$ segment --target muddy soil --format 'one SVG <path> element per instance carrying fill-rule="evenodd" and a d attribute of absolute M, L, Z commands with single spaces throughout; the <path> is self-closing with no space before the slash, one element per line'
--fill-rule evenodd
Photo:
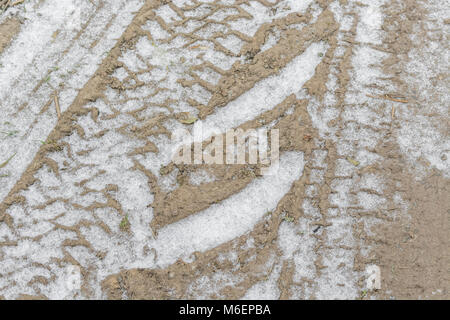
<path fill-rule="evenodd" d="M 99 65 L 86 71 L 85 80 L 71 100 L 59 102 L 60 92 L 77 79 L 74 71 L 52 84 L 47 73 L 35 79 L 35 86 L 27 94 L 31 98 L 42 89 L 50 94 L 36 110 L 29 128 L 20 128 L 17 143 L 7 133 L 2 143 L 10 147 L 30 140 L 35 125 L 48 122 L 46 136 L 28 161 L 20 149 L 0 167 L 0 178 L 11 185 L 0 202 L 0 296 L 6 298 L 127 299 L 450 299 L 450 227 L 448 110 L 448 66 L 434 63 L 430 72 L 419 67 L 448 48 L 448 17 L 433 14 L 439 5 L 432 1 L 378 1 L 322 0 L 298 2 L 282 0 L 190 1 L 144 0 L 109 51 L 98 53 L 95 48 L 115 25 L 113 17 L 97 39 L 89 38 L 88 52 L 101 57 Z M 178 128 L 193 131 L 197 123 L 219 123 L 224 129 L 279 129 L 279 152 L 286 174 L 272 180 L 261 173 L 265 164 L 180 164 L 170 160 L 167 147 Z M 22 33 L 20 20 L 13 16 L 0 23 L 0 55 Z M 94 1 L 96 9 L 76 33 L 75 39 L 82 39 L 108 1 Z M 368 266 L 381 268 L 381 288 L 367 287 Z M 5 128 L 14 125 L 21 112 L 28 112 L 32 104 L 15 103 L 15 117 L 1 119 Z M 434 130 L 436 139 L 429 141 L 427 148 L 411 131 Z M 79 272 L 79 287 L 67 286 L 67 269 Z M 251 101 L 266 93 L 266 106 L 253 106 Z M 15 174 L 11 166 L 21 158 L 24 170 Z M 61 31 L 56 26 L 51 41 L 58 43 Z M 206 148 L 215 141 L 208 139 L 197 143 Z M 418 84 L 429 83 L 425 92 Z M 223 230 L 223 236 L 215 234 L 212 230 Z"/>
<path fill-rule="evenodd" d="M 8 19 L 1 24 L 0 27 L 0 54 L 2 53 L 4 49 L 8 46 L 11 41 L 17 34 L 20 30 L 20 21 L 17 19 L 11 18 L 13 19 Z"/>

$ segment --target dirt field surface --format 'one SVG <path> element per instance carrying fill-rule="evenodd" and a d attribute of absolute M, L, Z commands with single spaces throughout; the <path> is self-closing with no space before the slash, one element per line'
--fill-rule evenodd
<path fill-rule="evenodd" d="M 0 298 L 7 299 L 450 299 L 450 156 L 449 121 L 450 1 L 424 0 L 39 0 L 0 1 Z M 195 131 L 197 127 L 214 128 L 223 137 L 230 128 L 279 130 L 279 166 L 258 164 L 179 164 L 172 159 L 174 134 L 180 130 Z M 214 140 L 201 138 L 191 146 L 211 146 Z"/>

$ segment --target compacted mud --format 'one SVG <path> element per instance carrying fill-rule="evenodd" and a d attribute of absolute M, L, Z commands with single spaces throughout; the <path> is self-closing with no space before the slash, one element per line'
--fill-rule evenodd
<path fill-rule="evenodd" d="M 20 21 L 16 19 L 12 18 L 5 21 L 0 25 L 0 53 L 6 48 L 14 37 L 20 30 Z"/>
<path fill-rule="evenodd" d="M 39 49 L 27 65 L 11 64 L 10 56 L 20 58 L 14 43 L 32 27 L 20 18 L 22 8 L 45 11 L 45 1 L 26 1 L 6 11 L 0 21 L 0 68 L 24 69 L 7 77 L 2 69 L 2 84 L 27 82 L 19 98 L 2 88 L 2 132 L 0 166 L 0 295 L 5 298 L 126 299 L 449 299 L 450 274 L 450 242 L 448 95 L 448 5 L 427 1 L 373 0 L 369 1 L 331 0 L 204 0 L 149 0 L 117 5 L 100 1 L 79 1 L 80 12 L 69 10 L 61 25 L 47 35 L 57 58 L 29 76 L 26 70 L 39 60 Z M 261 174 L 271 164 L 178 164 L 171 159 L 171 142 L 178 129 L 193 131 L 200 125 L 217 127 L 221 135 L 233 128 L 279 130 L 279 149 L 280 167 L 271 175 Z M 372 269 L 379 269 L 380 287 L 366 283 Z M 89 57 L 68 68 L 66 57 Z M 81 20 L 70 32 L 63 27 L 75 19 Z M 212 139 L 196 142 L 204 149 L 215 143 Z M 99 16 L 109 22 L 95 28 Z"/>

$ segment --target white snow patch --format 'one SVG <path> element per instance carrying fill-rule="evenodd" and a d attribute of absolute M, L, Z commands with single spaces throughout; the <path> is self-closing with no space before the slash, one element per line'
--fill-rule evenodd
<path fill-rule="evenodd" d="M 221 203 L 212 206 L 202 212 L 161 229 L 154 245 L 158 253 L 158 266 L 165 266 L 176 261 L 180 257 L 186 258 L 196 251 L 205 251 L 250 231 L 257 222 L 269 211 L 274 210 L 278 202 L 289 190 L 293 182 L 301 177 L 303 170 L 303 154 L 291 152 L 281 156 L 279 171 L 255 180 L 241 192 L 232 196 Z"/>
<path fill-rule="evenodd" d="M 253 88 L 231 102 L 226 106 L 219 109 L 213 114 L 209 116 L 202 122 L 205 138 L 213 134 L 217 128 L 222 133 L 247 121 L 251 120 L 280 103 L 288 96 L 296 93 L 302 88 L 303 84 L 313 76 L 316 67 L 322 59 L 318 54 L 326 49 L 325 43 L 314 43 L 302 54 L 298 56 L 285 67 L 281 70 L 280 74 L 269 77 L 255 84 Z"/>

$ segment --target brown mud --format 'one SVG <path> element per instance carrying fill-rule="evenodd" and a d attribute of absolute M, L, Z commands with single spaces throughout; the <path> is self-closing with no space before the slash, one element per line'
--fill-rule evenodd
<path fill-rule="evenodd" d="M 295 262 L 281 259 L 281 249 L 277 243 L 281 223 L 296 223 L 305 215 L 301 205 L 307 199 L 313 201 L 321 216 L 311 222 L 319 231 L 298 237 L 313 237 L 315 241 L 315 276 L 320 277 L 325 266 L 320 252 L 327 246 L 327 227 L 331 226 L 329 211 L 338 208 L 330 202 L 333 181 L 343 179 L 335 174 L 337 161 L 347 159 L 338 154 L 335 141 L 321 137 L 314 127 L 308 109 L 308 101 L 291 95 L 273 109 L 242 125 L 242 129 L 257 128 L 273 122 L 273 128 L 280 130 L 280 154 L 290 151 L 303 152 L 306 164 L 301 178 L 295 182 L 273 212 L 269 212 L 250 232 L 206 252 L 196 252 L 194 261 L 189 263 L 180 260 L 166 268 L 124 270 L 105 279 L 101 287 L 109 299 L 191 299 L 199 297 L 229 299 L 241 299 L 252 286 L 269 278 L 276 267 L 281 265 L 277 282 L 280 300 L 292 298 L 294 290 L 304 292 L 314 291 L 314 285 L 309 277 L 294 282 Z M 374 166 L 358 169 L 356 179 L 369 170 L 378 173 L 387 179 L 383 195 L 388 201 L 387 212 L 366 212 L 358 207 L 352 208 L 356 223 L 353 231 L 354 237 L 370 246 L 373 251 L 367 256 L 357 253 L 354 263 L 354 271 L 362 273 L 366 264 L 373 263 L 382 267 L 382 291 L 369 293 L 366 297 L 394 298 L 449 298 L 449 219 L 448 180 L 439 172 L 433 172 L 421 181 L 417 181 L 396 145 L 397 124 L 394 118 L 390 127 L 382 130 L 383 138 L 373 150 L 383 158 Z M 328 124 L 341 132 L 345 125 L 342 115 L 351 75 L 358 16 L 351 12 L 346 13 L 353 18 L 352 28 L 343 36 L 348 44 L 342 57 L 336 63 L 335 58 L 338 41 L 339 25 L 328 7 L 332 1 L 317 1 L 323 11 L 312 24 L 311 9 L 304 14 L 292 14 L 261 26 L 253 38 L 234 32 L 245 44 L 238 55 L 246 58 L 244 62 L 236 62 L 229 71 L 209 65 L 195 66 L 188 74 L 195 80 L 179 79 L 183 86 L 201 85 L 213 95 L 206 105 L 190 99 L 189 104 L 197 109 L 199 118 L 203 119 L 251 89 L 259 81 L 277 74 L 293 59 L 304 52 L 313 42 L 326 41 L 328 48 L 314 75 L 304 86 L 310 96 L 322 101 L 328 89 L 325 85 L 334 63 L 339 72 L 337 76 L 336 105 L 341 113 Z M 260 166 L 177 165 L 172 163 L 161 169 L 161 177 L 176 172 L 177 187 L 168 193 L 159 185 L 158 178 L 132 157 L 160 151 L 148 138 L 157 135 L 171 135 L 162 123 L 171 119 L 182 120 L 188 115 L 173 113 L 170 100 L 160 105 L 170 112 L 143 120 L 138 111 L 129 113 L 136 118 L 136 126 L 119 128 L 121 133 L 147 142 L 145 147 L 137 149 L 129 155 L 134 161 L 133 169 L 144 173 L 154 196 L 152 206 L 154 215 L 150 228 L 157 234 L 159 229 L 197 213 L 239 192 L 259 176 Z M 14 218 L 7 212 L 12 205 L 27 202 L 21 193 L 37 181 L 36 172 L 47 165 L 57 176 L 61 169 L 48 155 L 54 152 L 67 152 L 67 162 L 71 161 L 71 148 L 61 140 L 74 133 L 85 139 L 85 131 L 76 121 L 87 114 L 96 122 L 107 119 L 97 108 L 85 106 L 100 99 L 107 101 L 105 90 L 111 88 L 121 91 L 137 88 L 146 85 L 119 60 L 125 51 L 134 48 L 140 37 L 152 38 L 152 34 L 141 27 L 150 19 L 154 19 L 170 34 L 167 43 L 177 36 L 174 28 L 190 20 L 181 9 L 170 3 L 171 8 L 184 18 L 169 26 L 153 11 L 168 1 L 149 0 L 140 10 L 96 72 L 79 93 L 75 101 L 63 114 L 47 139 L 50 143 L 43 145 L 20 179 L 0 206 L 0 221 L 14 230 Z M 391 77 L 398 90 L 389 94 L 406 94 L 409 88 L 402 80 L 402 64 L 413 45 L 409 39 L 414 27 L 426 13 L 417 1 L 392 1 L 383 8 L 386 18 L 383 27 L 386 34 L 383 44 L 375 49 L 391 54 L 384 62 L 383 71 Z M 121 205 L 112 194 L 121 186 L 109 185 L 103 190 L 91 190 L 85 187 L 85 193 L 101 192 L 108 202 L 76 207 L 93 212 L 96 208 L 109 207 L 124 215 Z M 11 22 L 9 27 L 0 24 L 0 54 L 21 27 Z M 216 282 L 218 289 L 213 292 L 205 292 L 200 284 L 201 278 L 210 281 L 219 273 L 234 280 L 234 285 Z M 216 86 L 202 80 L 191 71 L 209 66 L 222 76 Z M 77 236 L 77 240 L 65 241 L 63 247 L 83 246 L 94 250 L 79 230 L 92 222 L 84 222 L 70 228 Z M 409 204 L 408 216 L 391 215 L 396 206 L 393 196 L 398 191 Z M 215 181 L 194 185 L 189 182 L 189 174 L 205 170 L 215 177 Z M 372 216 L 384 222 L 376 228 L 375 236 L 369 234 L 360 216 Z M 270 49 L 260 52 L 270 33 L 280 31 L 280 41 Z M 230 6 L 239 13 L 226 19 L 251 18 L 238 4 L 248 2 L 241 0 Z M 225 35 L 218 33 L 212 40 L 216 50 L 230 56 L 234 55 L 216 40 Z M 125 68 L 129 75 L 123 82 L 111 75 L 119 68 Z M 313 161 L 316 152 L 326 153 L 325 161 L 319 166 Z M 81 265 L 65 250 L 63 261 L 76 265 Z M 318 183 L 312 177 L 317 170 L 323 174 L 323 183 Z M 82 291 L 88 296 L 93 293 L 85 280 Z M 307 195 L 306 189 L 311 186 L 318 190 L 314 196 Z M 198 40 L 195 31 L 187 35 L 192 41 L 188 46 Z M 44 207 L 56 201 L 71 202 L 66 199 L 50 199 Z M 90 270 L 82 268 L 83 277 L 88 278 Z M 107 225 L 98 223 L 105 232 L 111 232 Z M 301 31 L 290 27 L 307 24 Z M 259 0 L 262 5 L 270 7 L 274 4 Z M 222 5 L 211 3 L 216 12 Z M 100 259 L 105 253 L 95 252 Z M 83 187 L 88 181 L 83 181 L 78 184 Z M 212 141 L 203 141 L 205 147 Z M 55 224 L 56 228 L 69 228 Z M 338 245 L 343 250 L 348 249 L 343 245 Z M 348 1 L 339 1 L 345 6 Z"/>
<path fill-rule="evenodd" d="M 448 234 L 450 225 L 448 192 L 449 181 L 441 176 L 441 172 L 433 172 L 431 176 L 418 183 L 405 163 L 392 136 L 396 133 L 389 130 L 385 136 L 385 142 L 376 148 L 377 153 L 387 158 L 377 166 L 362 169 L 379 171 L 393 183 L 388 182 L 384 193 L 388 195 L 400 190 L 408 203 L 412 204 L 407 212 L 410 217 L 390 218 L 379 213 L 372 213 L 377 217 L 385 220 L 385 223 L 376 228 L 376 234 L 373 238 L 365 234 L 361 226 L 355 227 L 355 233 L 362 239 L 370 243 L 374 248 L 368 259 L 358 255 L 355 268 L 363 272 L 363 266 L 368 263 L 376 263 L 382 268 L 383 286 L 380 292 L 373 292 L 366 297 L 373 295 L 383 298 L 415 299 L 420 298 L 441 298 L 448 299 L 450 280 L 449 244 Z M 199 275 L 211 274 L 227 269 L 217 261 L 219 255 L 237 242 L 237 240 L 206 253 L 196 255 L 196 262 L 189 264 L 180 261 L 165 270 L 144 270 L 140 269 L 124 271 L 105 280 L 104 287 L 110 298 L 119 299 L 125 293 L 128 298 L 137 299 L 182 298 L 192 298 L 187 289 Z M 273 254 L 279 252 L 273 244 L 280 219 L 281 213 L 297 218 L 302 214 L 292 208 L 299 208 L 304 196 L 304 187 L 309 184 L 308 173 L 311 168 L 307 164 L 304 176 L 295 183 L 291 190 L 268 220 L 260 223 L 249 236 L 259 240 L 256 246 L 259 250 L 256 260 L 249 264 L 245 259 L 250 253 L 240 251 L 239 260 L 245 265 L 231 274 L 241 276 L 245 272 L 245 280 L 235 287 L 226 287 L 217 295 L 210 298 L 241 298 L 252 284 L 267 278 L 272 270 L 268 268 L 259 276 L 253 270 L 261 270 Z M 388 16 L 382 29 L 388 33 L 381 49 L 393 55 L 384 62 L 385 73 L 394 75 L 392 81 L 398 85 L 399 92 L 403 92 L 404 85 L 395 64 L 401 59 L 405 59 L 412 45 L 409 39 L 413 27 L 419 17 L 423 18 L 424 10 L 414 1 L 394 2 L 384 8 Z M 321 99 L 326 91 L 324 84 L 328 74 L 329 65 L 326 60 L 317 67 L 315 75 L 305 86 L 309 92 Z M 340 65 L 339 83 L 342 89 L 337 91 L 342 105 L 349 77 L 352 51 L 350 46 Z M 292 286 L 292 267 L 285 261 L 278 284 L 281 293 L 280 298 L 289 298 L 289 291 Z M 320 209 L 325 213 L 329 205 L 326 197 L 330 192 L 327 187 L 322 187 Z M 328 144 L 328 164 L 335 162 L 337 157 Z M 328 38 L 331 46 L 326 54 L 326 58 L 332 57 L 335 48 L 333 38 Z M 400 12 L 407 16 L 401 23 L 397 23 Z M 330 178 L 334 172 L 331 165 L 328 170 Z M 321 269 L 320 259 L 316 262 L 317 270 Z M 247 237 L 243 237 L 240 243 L 244 243 Z M 228 268 L 235 268 L 231 263 Z M 228 88 L 231 89 L 237 80 Z M 257 235 L 257 230 L 263 231 Z"/>
<path fill-rule="evenodd" d="M 391 180 L 385 192 L 392 195 L 396 192 L 400 192 L 403 198 L 408 204 L 407 215 L 397 217 L 390 223 L 383 224 L 376 228 L 376 235 L 374 240 L 373 261 L 381 267 L 383 285 L 379 297 L 387 299 L 394 297 L 398 299 L 450 299 L 450 240 L 448 236 L 450 231 L 450 202 L 449 193 L 450 181 L 437 169 L 428 170 L 425 177 L 417 179 L 405 156 L 399 152 L 395 140 L 401 120 L 393 119 L 392 132 L 388 132 L 385 142 L 377 147 L 377 151 L 386 157 L 387 161 L 380 169 L 385 177 Z M 387 33 L 383 49 L 392 54 L 384 62 L 384 72 L 392 76 L 392 81 L 397 84 L 398 91 L 392 94 L 406 97 L 410 102 L 408 107 L 416 108 L 414 87 L 403 79 L 404 72 L 403 67 L 409 59 L 408 54 L 410 50 L 424 48 L 431 39 L 426 30 L 426 2 L 410 1 L 394 1 L 384 9 L 387 16 L 383 29 Z M 418 31 L 422 40 L 419 44 L 412 42 L 411 35 Z M 448 119 L 439 119 L 445 128 Z M 445 40 L 441 38 L 441 44 L 445 47 Z M 392 209 L 399 205 L 392 202 Z M 432 103 L 432 97 L 427 103 Z"/>
<path fill-rule="evenodd" d="M 2 53 L 4 49 L 8 47 L 14 37 L 18 34 L 20 30 L 21 24 L 19 20 L 15 18 L 9 18 L 0 24 L 0 54 Z"/>

